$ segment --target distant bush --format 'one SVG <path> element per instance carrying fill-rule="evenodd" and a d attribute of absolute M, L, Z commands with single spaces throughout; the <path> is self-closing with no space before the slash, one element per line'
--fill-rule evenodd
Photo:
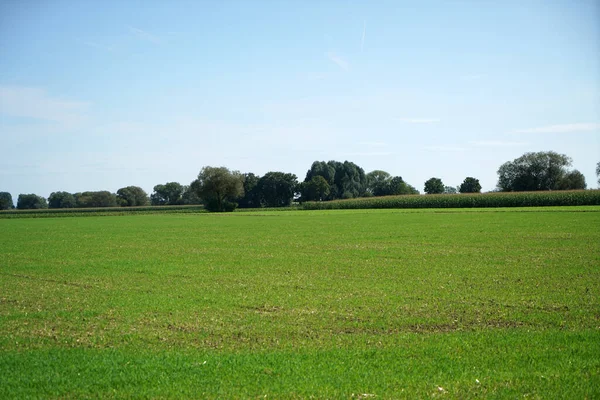
<path fill-rule="evenodd" d="M 502 192 L 481 194 L 477 193 L 450 195 L 445 194 L 439 195 L 416 195 L 394 196 L 364 198 L 321 202 L 303 202 L 303 208 L 308 210 L 327 209 L 361 209 L 394 208 L 451 208 L 514 207 L 557 206 L 600 205 L 600 190 L 581 190 L 579 191 L 556 191 L 534 192 Z"/>
<path fill-rule="evenodd" d="M 237 207 L 237 203 L 225 200 L 219 203 L 217 199 L 211 199 L 206 202 L 204 207 L 207 211 L 214 212 L 230 212 L 234 211 Z"/>

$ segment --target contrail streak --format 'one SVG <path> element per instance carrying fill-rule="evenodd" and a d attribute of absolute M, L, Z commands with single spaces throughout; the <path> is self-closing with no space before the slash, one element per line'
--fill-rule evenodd
<path fill-rule="evenodd" d="M 362 37 L 361 42 L 361 52 L 363 51 L 365 39 L 366 33 L 366 19 L 364 22 Z"/>

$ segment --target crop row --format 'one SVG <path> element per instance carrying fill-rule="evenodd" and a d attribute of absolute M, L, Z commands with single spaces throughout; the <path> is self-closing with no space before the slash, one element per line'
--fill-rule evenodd
<path fill-rule="evenodd" d="M 351 199 L 322 202 L 305 202 L 302 207 L 309 210 L 328 209 L 372 209 L 395 208 L 471 208 L 516 207 L 557 206 L 567 206 L 600 205 L 600 190 L 580 190 L 576 191 L 514 192 L 508 192 L 465 194 L 413 195 L 391 196 Z"/>
<path fill-rule="evenodd" d="M 69 208 L 47 209 L 12 210 L 0 211 L 0 218 L 8 218 L 31 217 L 31 218 L 44 217 L 78 216 L 89 215 L 97 216 L 104 215 L 118 215 L 141 214 L 170 213 L 205 212 L 204 205 L 176 205 L 174 206 L 150 206 L 128 207 L 109 207 L 87 208 Z"/>

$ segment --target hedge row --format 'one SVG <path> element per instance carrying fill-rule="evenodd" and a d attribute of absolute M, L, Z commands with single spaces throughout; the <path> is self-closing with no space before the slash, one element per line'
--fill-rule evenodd
<path fill-rule="evenodd" d="M 533 192 L 510 192 L 466 194 L 413 195 L 393 196 L 362 198 L 321 202 L 303 202 L 303 208 L 307 210 L 332 209 L 367 209 L 400 208 L 483 208 L 506 207 L 565 206 L 600 205 L 600 190 L 580 190 L 578 191 L 555 191 Z"/>

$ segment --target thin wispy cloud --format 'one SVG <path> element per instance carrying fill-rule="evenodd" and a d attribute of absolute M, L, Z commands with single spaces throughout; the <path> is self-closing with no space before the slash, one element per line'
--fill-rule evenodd
<path fill-rule="evenodd" d="M 327 52 L 326 55 L 330 61 L 331 61 L 337 65 L 342 69 L 346 71 L 348 71 L 350 66 L 348 62 L 344 59 L 335 53 L 333 52 Z"/>
<path fill-rule="evenodd" d="M 90 41 L 80 40 L 79 42 L 84 45 L 90 47 L 105 51 L 112 52 L 113 50 L 114 49 L 110 46 L 103 45 L 96 42 Z"/>
<path fill-rule="evenodd" d="M 49 95 L 45 90 L 39 88 L 0 86 L 0 114 L 12 117 L 22 117 L 54 122 L 60 123 L 65 126 L 72 126 L 80 122 L 85 119 L 87 109 L 89 104 L 85 102 L 67 100 Z"/>
<path fill-rule="evenodd" d="M 525 133 L 523 134 L 532 133 L 568 133 L 589 132 L 596 131 L 600 130 L 600 123 L 574 123 L 570 124 L 561 124 L 538 127 L 532 128 L 522 129 L 518 129 L 513 132 L 515 133 Z"/>
<path fill-rule="evenodd" d="M 428 124 L 440 122 L 440 119 L 436 118 L 397 118 L 396 120 L 407 123 L 418 124 Z"/>
<path fill-rule="evenodd" d="M 342 153 L 337 156 L 346 157 L 377 157 L 390 156 L 394 154 L 393 152 L 378 152 L 374 151 L 372 152 L 366 151 L 368 152 L 356 152 Z"/>
<path fill-rule="evenodd" d="M 132 35 L 141 40 L 147 41 L 152 43 L 155 44 L 161 44 L 162 40 L 157 36 L 151 33 L 135 27 L 129 26 L 127 27 Z"/>
<path fill-rule="evenodd" d="M 438 152 L 462 152 L 468 150 L 464 147 L 456 146 L 448 146 L 443 145 L 439 146 L 427 146 L 423 148 L 424 150 Z"/>
<path fill-rule="evenodd" d="M 492 140 L 485 140 L 483 141 L 472 141 L 468 143 L 472 145 L 479 147 L 508 147 L 523 146 L 529 144 L 525 142 L 508 141 Z"/>
<path fill-rule="evenodd" d="M 317 73 L 315 74 L 311 74 L 307 75 L 306 79 L 311 82 L 323 80 L 327 78 L 328 77 L 324 74 Z"/>
<path fill-rule="evenodd" d="M 482 79 L 486 77 L 488 75 L 486 74 L 470 74 L 466 75 L 463 75 L 459 78 L 462 80 L 469 81 L 473 81 Z"/>
<path fill-rule="evenodd" d="M 361 52 L 363 52 L 365 40 L 366 34 L 366 19 L 364 22 L 362 35 L 361 42 Z"/>
<path fill-rule="evenodd" d="M 387 146 L 387 144 L 383 142 L 371 141 L 364 141 L 357 143 L 361 146 L 372 147 L 383 147 Z"/>

